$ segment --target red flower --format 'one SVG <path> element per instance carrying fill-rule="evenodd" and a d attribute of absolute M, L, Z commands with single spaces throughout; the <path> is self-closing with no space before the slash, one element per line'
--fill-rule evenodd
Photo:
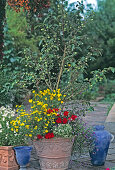
<path fill-rule="evenodd" d="M 52 133 L 47 133 L 45 136 L 46 139 L 49 139 L 54 137 L 54 134 Z"/>
<path fill-rule="evenodd" d="M 60 116 L 58 113 L 57 116 Z"/>
<path fill-rule="evenodd" d="M 110 170 L 108 167 L 106 170 Z"/>
<path fill-rule="evenodd" d="M 56 121 L 57 123 L 61 123 L 62 121 L 63 120 L 59 117 Z"/>
<path fill-rule="evenodd" d="M 54 111 L 52 109 L 48 109 L 47 112 L 47 113 L 51 114 L 50 113 Z"/>
<path fill-rule="evenodd" d="M 54 109 L 57 113 L 59 110 L 58 108 L 53 108 L 53 111 Z"/>
<path fill-rule="evenodd" d="M 72 115 L 71 118 L 73 120 L 74 120 L 78 117 L 76 115 Z"/>
<path fill-rule="evenodd" d="M 42 139 L 43 137 L 42 136 L 38 134 L 37 137 L 38 139 Z"/>
<path fill-rule="evenodd" d="M 63 124 L 66 124 L 68 121 L 66 118 L 63 118 Z"/>
<path fill-rule="evenodd" d="M 68 113 L 70 112 L 66 111 L 64 112 L 64 116 L 68 116 Z"/>

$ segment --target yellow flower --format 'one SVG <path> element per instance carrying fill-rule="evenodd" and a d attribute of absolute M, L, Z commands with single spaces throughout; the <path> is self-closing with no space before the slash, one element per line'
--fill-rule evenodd
<path fill-rule="evenodd" d="M 53 100 L 53 96 L 50 96 L 50 100 Z"/>
<path fill-rule="evenodd" d="M 61 101 L 61 105 L 62 104 L 65 102 Z"/>
<path fill-rule="evenodd" d="M 15 129 L 11 128 L 11 132 L 12 131 Z"/>
<path fill-rule="evenodd" d="M 47 100 L 47 97 L 44 99 Z"/>
<path fill-rule="evenodd" d="M 64 95 L 62 96 L 66 97 L 66 95 Z"/>
<path fill-rule="evenodd" d="M 36 126 L 34 127 L 35 131 L 38 127 Z"/>
<path fill-rule="evenodd" d="M 20 127 L 18 126 L 13 126 L 17 129 Z"/>
<path fill-rule="evenodd" d="M 18 105 L 15 106 L 18 107 Z"/>
<path fill-rule="evenodd" d="M 62 99 L 58 98 L 58 102 L 59 101 Z"/>
<path fill-rule="evenodd" d="M 35 90 L 33 90 L 32 93 L 35 93 Z"/>
<path fill-rule="evenodd" d="M 41 114 L 41 110 L 38 114 L 40 115 Z"/>
<path fill-rule="evenodd" d="M 47 114 L 47 116 L 51 116 L 51 114 Z"/>
<path fill-rule="evenodd" d="M 37 120 L 39 118 L 36 117 L 33 119 Z"/>
<path fill-rule="evenodd" d="M 49 105 L 47 104 L 45 104 L 41 107 L 45 108 Z"/>
<path fill-rule="evenodd" d="M 18 132 L 18 129 L 16 129 L 16 132 Z"/>
<path fill-rule="evenodd" d="M 24 123 L 21 123 L 20 126 L 24 126 Z"/>
<path fill-rule="evenodd" d="M 57 96 L 59 97 L 63 96 L 62 95 L 58 93 Z"/>
<path fill-rule="evenodd" d="M 29 103 L 32 103 L 32 99 L 29 99 Z"/>
<path fill-rule="evenodd" d="M 58 89 L 57 92 L 60 93 L 60 89 Z"/>
<path fill-rule="evenodd" d="M 29 134 L 29 137 L 32 137 L 32 134 Z"/>
<path fill-rule="evenodd" d="M 48 133 L 48 130 L 45 130 L 45 133 Z"/>
<path fill-rule="evenodd" d="M 18 123 L 19 124 L 20 124 L 20 120 L 16 122 Z"/>
<path fill-rule="evenodd" d="M 14 122 L 13 125 L 14 126 L 17 124 Z"/>
<path fill-rule="evenodd" d="M 37 121 L 38 122 L 41 120 L 38 118 Z"/>
<path fill-rule="evenodd" d="M 26 125 L 25 128 L 29 129 L 29 125 Z"/>

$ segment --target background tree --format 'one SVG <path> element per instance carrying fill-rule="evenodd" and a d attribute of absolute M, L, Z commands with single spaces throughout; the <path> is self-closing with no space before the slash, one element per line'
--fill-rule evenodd
<path fill-rule="evenodd" d="M 96 48 L 100 49 L 101 53 L 101 55 L 100 56 L 96 58 L 96 62 L 90 63 L 90 67 L 89 70 L 101 69 L 109 67 L 115 67 L 115 29 L 115 10 L 114 8 L 115 4 L 115 0 L 110 0 L 112 1 L 106 0 L 102 0 L 104 1 L 98 0 L 97 2 L 98 6 L 94 13 L 91 9 L 89 13 L 89 18 L 94 21 L 90 22 L 87 22 L 86 30 L 89 35 L 90 39 L 90 42 L 95 42 L 94 44 Z M 114 74 L 110 73 L 108 76 L 112 78 L 113 77 L 115 76 Z"/>

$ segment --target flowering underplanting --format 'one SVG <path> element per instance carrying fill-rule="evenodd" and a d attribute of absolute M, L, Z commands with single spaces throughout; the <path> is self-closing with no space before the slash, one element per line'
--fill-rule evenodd
<path fill-rule="evenodd" d="M 11 121 L 11 125 L 12 125 L 11 131 L 15 131 L 18 134 L 22 134 L 23 137 L 29 137 L 32 139 L 37 139 L 39 140 L 44 138 L 48 139 L 56 137 L 70 137 L 77 136 L 77 139 L 82 136 L 84 139 L 81 141 L 86 141 L 85 138 L 86 140 L 89 136 L 90 132 L 88 129 L 83 128 L 83 126 L 79 117 L 79 115 L 77 112 L 73 113 L 73 111 L 64 110 L 63 107 L 64 100 L 66 96 L 67 95 L 63 95 L 60 93 L 60 89 L 51 91 L 50 89 L 47 89 L 43 91 L 39 91 L 37 94 L 34 90 L 33 93 L 33 99 L 29 99 L 29 103 L 31 104 L 31 108 L 29 112 L 27 113 L 22 106 L 18 106 L 17 109 L 17 118 Z"/>
<path fill-rule="evenodd" d="M 14 119 L 15 115 L 15 110 L 13 110 L 9 107 L 6 107 L 6 109 L 3 105 L 0 109 L 0 146 L 9 146 L 22 145 L 20 144 L 24 143 L 24 138 L 23 140 L 22 136 L 19 135 L 18 137 L 16 132 L 15 134 L 15 131 L 11 131 L 12 126 L 11 126 L 10 122 Z"/>

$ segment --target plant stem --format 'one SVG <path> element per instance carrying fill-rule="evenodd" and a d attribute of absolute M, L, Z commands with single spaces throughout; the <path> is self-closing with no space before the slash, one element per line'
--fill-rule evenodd
<path fill-rule="evenodd" d="M 64 63 L 66 54 L 66 45 L 64 48 L 64 52 L 61 65 L 60 70 L 58 77 L 56 88 L 56 92 L 59 86 L 60 81 L 63 70 Z"/>

